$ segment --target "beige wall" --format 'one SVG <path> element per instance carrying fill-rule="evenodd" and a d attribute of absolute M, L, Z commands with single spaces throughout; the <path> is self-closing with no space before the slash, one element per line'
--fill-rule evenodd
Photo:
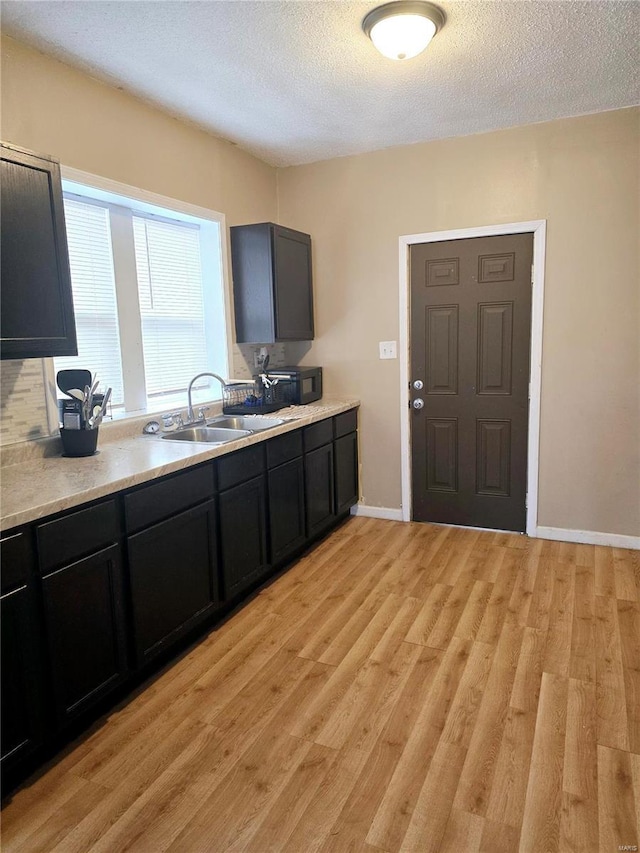
<path fill-rule="evenodd" d="M 277 195 L 276 170 L 227 142 L 188 125 L 114 88 L 103 84 L 10 38 L 2 37 L 0 139 L 55 157 L 68 166 L 226 214 L 227 225 L 275 220 Z M 42 377 L 32 362 L 5 364 L 2 368 L 0 445 L 39 437 L 48 433 Z M 244 353 L 233 347 L 231 374 L 245 376 Z"/>
<path fill-rule="evenodd" d="M 378 340 L 399 339 L 398 292 L 398 236 L 407 234 L 543 218 L 548 220 L 540 478 L 539 523 L 547 526 L 640 535 L 639 341 L 639 112 L 623 111 L 390 150 L 277 171 L 234 147 L 12 40 L 2 38 L 1 138 L 58 157 L 63 164 L 226 213 L 228 223 L 274 220 L 313 234 L 317 336 L 304 361 L 324 365 L 327 394 L 354 393 L 362 398 L 362 486 L 364 502 L 373 506 L 400 507 L 399 361 L 378 361 Z"/>
<path fill-rule="evenodd" d="M 547 232 L 540 457 L 539 525 L 633 535 L 640 535 L 639 206 L 639 111 L 626 110 L 348 157 L 279 171 L 279 221 L 313 234 L 317 337 L 304 362 L 324 365 L 327 393 L 357 393 L 362 399 L 362 488 L 364 504 L 397 508 L 401 505 L 399 361 L 378 360 L 378 340 L 399 340 L 398 273 L 400 235 L 546 218 Z"/>
<path fill-rule="evenodd" d="M 186 124 L 110 86 L 105 85 L 12 39 L 2 37 L 2 93 L 0 129 L 2 139 L 56 157 L 65 165 L 224 213 L 229 225 L 252 221 L 271 221 L 276 213 L 276 170 L 227 142 Z"/>

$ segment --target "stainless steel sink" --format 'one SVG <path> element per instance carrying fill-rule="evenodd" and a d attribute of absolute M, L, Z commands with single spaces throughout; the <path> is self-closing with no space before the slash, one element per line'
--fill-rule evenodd
<path fill-rule="evenodd" d="M 215 444 L 222 444 L 252 435 L 251 431 L 247 429 L 227 428 L 222 428 L 206 426 L 204 427 L 190 427 L 178 430 L 162 435 L 162 438 L 166 440 L 196 442 Z"/>
<path fill-rule="evenodd" d="M 229 430 L 248 430 L 251 432 L 256 432 L 276 427 L 286 422 L 283 418 L 271 418 L 255 415 L 243 416 L 239 415 L 233 416 L 229 415 L 209 421 L 210 426 L 220 429 Z"/>

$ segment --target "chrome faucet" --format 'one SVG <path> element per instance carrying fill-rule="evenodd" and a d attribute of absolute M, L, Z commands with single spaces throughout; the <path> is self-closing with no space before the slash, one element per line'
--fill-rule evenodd
<path fill-rule="evenodd" d="M 196 375 L 190 382 L 188 388 L 188 398 L 187 421 L 189 423 L 197 423 L 205 420 L 204 413 L 205 409 L 200 409 L 199 412 L 198 418 L 195 419 L 192 402 L 192 389 L 195 382 L 200 378 L 206 376 L 210 376 L 218 380 L 224 388 L 227 384 L 223 378 L 216 374 L 211 372 L 203 372 Z"/>

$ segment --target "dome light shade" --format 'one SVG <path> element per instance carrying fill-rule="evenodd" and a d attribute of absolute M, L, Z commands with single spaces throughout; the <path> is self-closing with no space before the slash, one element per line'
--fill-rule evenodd
<path fill-rule="evenodd" d="M 433 37 L 443 25 L 445 20 L 443 12 L 436 6 L 422 0 L 397 0 L 378 7 L 367 14 L 362 23 L 363 30 L 371 39 L 376 48 L 386 57 L 396 60 L 409 59 L 416 56 L 425 49 Z"/>

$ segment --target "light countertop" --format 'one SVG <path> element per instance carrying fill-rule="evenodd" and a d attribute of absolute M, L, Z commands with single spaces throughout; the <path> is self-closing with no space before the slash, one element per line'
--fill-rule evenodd
<path fill-rule="evenodd" d="M 172 441 L 142 434 L 139 421 L 129 432 L 101 427 L 97 453 L 91 457 L 65 458 L 61 456 L 58 444 L 54 444 L 55 455 L 41 455 L 27 454 L 27 458 L 3 465 L 0 471 L 0 527 L 3 531 L 175 472 L 341 413 L 358 406 L 359 400 L 352 398 L 331 400 L 327 399 L 303 406 L 293 406 L 273 413 L 270 417 L 284 418 L 286 422 L 277 427 L 221 445 Z M 19 457 L 9 446 L 5 454 L 5 463 Z"/>

